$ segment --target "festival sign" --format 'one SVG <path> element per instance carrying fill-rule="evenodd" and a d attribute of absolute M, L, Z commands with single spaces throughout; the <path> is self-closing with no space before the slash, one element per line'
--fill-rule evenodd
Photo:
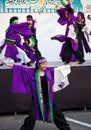
<path fill-rule="evenodd" d="M 63 6 L 63 7 L 67 5 L 68 1 L 69 0 L 3 0 L 1 1 L 0 2 L 0 12 L 5 12 L 12 13 L 16 12 L 17 14 L 18 12 L 21 13 L 29 12 L 33 13 L 37 12 L 50 13 L 55 13 L 56 11 L 55 7 L 56 8 L 58 6 Z M 74 12 L 82 11 L 83 12 L 91 12 L 91 0 L 70 0 L 71 3 L 74 10 Z"/>

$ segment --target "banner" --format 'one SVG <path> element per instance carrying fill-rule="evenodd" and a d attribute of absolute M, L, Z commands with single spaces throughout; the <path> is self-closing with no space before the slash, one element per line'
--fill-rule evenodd
<path fill-rule="evenodd" d="M 55 6 L 66 6 L 68 2 L 68 0 L 1 0 L 0 3 L 0 12 L 16 13 L 27 13 L 25 12 L 30 13 L 28 12 L 33 13 L 37 12 L 50 13 L 54 13 L 56 12 L 55 8 L 57 7 Z M 70 0 L 71 3 L 73 7 L 75 13 L 76 12 L 80 11 L 87 12 L 91 12 L 91 0 Z"/>

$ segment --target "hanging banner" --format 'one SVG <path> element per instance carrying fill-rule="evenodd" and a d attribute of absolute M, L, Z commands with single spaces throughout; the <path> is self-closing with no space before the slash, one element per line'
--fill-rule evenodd
<path fill-rule="evenodd" d="M 4 12 L 15 13 L 13 12 L 19 13 L 17 12 L 21 13 L 30 12 L 34 13 L 37 12 L 50 13 L 54 13 L 56 12 L 55 8 L 58 6 L 66 6 L 68 2 L 68 0 L 4 0 L 0 1 L 0 12 Z M 72 6 L 74 10 L 74 12 L 82 11 L 83 12 L 91 12 L 91 0 L 70 0 Z"/>

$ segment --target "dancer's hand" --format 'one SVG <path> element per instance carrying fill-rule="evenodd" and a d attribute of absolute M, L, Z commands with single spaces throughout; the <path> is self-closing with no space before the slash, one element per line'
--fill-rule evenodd
<path fill-rule="evenodd" d="M 78 40 L 76 39 L 73 40 L 75 41 L 73 42 L 78 43 Z"/>
<path fill-rule="evenodd" d="M 7 66 L 8 67 L 13 67 L 13 64 L 6 63 L 5 61 L 2 61 L 3 65 Z"/>
<path fill-rule="evenodd" d="M 7 66 L 7 63 L 5 61 L 1 60 L 1 61 L 3 65 Z"/>
<path fill-rule="evenodd" d="M 91 19 L 91 15 L 88 15 L 87 17 L 90 21 Z"/>

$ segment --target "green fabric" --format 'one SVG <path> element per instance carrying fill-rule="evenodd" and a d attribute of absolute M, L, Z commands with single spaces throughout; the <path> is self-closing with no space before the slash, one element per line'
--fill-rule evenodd
<path fill-rule="evenodd" d="M 31 36 L 29 40 L 31 44 L 32 49 L 34 47 L 36 42 L 34 36 Z"/>
<path fill-rule="evenodd" d="M 38 77 L 39 79 L 38 69 L 36 72 L 36 84 L 38 95 L 39 103 L 41 111 L 43 122 L 45 122 L 44 113 L 43 109 L 42 108 L 42 104 L 40 98 L 40 93 L 39 86 L 40 88 L 39 83 Z"/>
<path fill-rule="evenodd" d="M 61 3 L 65 8 L 67 5 L 64 0 L 60 0 Z"/>
<path fill-rule="evenodd" d="M 52 104 L 49 97 L 49 101 L 50 111 L 50 115 L 51 123 L 55 122 L 53 120 L 53 113 Z"/>
<path fill-rule="evenodd" d="M 38 89 L 42 86 L 39 86 L 39 78 L 38 69 L 36 72 L 36 84 L 38 95 L 39 103 L 41 111 L 43 122 L 45 122 L 44 112 L 42 106 L 40 95 L 40 89 Z M 50 100 L 50 96 L 48 94 L 49 106 L 50 114 L 49 112 L 50 116 L 50 117 L 51 123 L 55 122 L 53 120 L 53 113 L 52 104 Z"/>
<path fill-rule="evenodd" d="M 19 23 L 18 22 L 18 20 L 14 20 L 11 24 Z"/>
<path fill-rule="evenodd" d="M 76 34 L 78 34 L 78 23 L 76 26 Z"/>
<path fill-rule="evenodd" d="M 6 38 L 5 40 L 9 42 L 15 42 L 15 40 L 10 39 Z"/>

